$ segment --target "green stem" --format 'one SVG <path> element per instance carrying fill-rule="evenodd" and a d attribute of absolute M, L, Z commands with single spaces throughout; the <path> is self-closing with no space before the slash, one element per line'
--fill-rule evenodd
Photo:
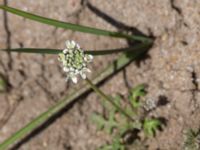
<path fill-rule="evenodd" d="M 88 78 L 86 78 L 86 82 L 90 85 L 92 89 L 104 99 L 111 103 L 114 107 L 116 107 L 118 111 L 119 111 L 126 117 L 131 121 L 134 121 L 132 117 L 128 114 L 119 106 L 114 102 L 113 101 L 112 99 L 105 94 L 97 87 L 96 86 L 96 85 L 91 82 Z"/>

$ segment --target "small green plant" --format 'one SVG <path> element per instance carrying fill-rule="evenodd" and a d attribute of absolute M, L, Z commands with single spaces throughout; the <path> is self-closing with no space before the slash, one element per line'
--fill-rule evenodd
<path fill-rule="evenodd" d="M 125 115 L 118 110 L 119 109 L 107 101 L 102 101 L 102 105 L 105 111 L 105 114 L 94 113 L 91 118 L 92 120 L 96 125 L 97 126 L 97 130 L 103 130 L 107 133 L 111 135 L 112 139 L 112 141 L 108 144 L 104 145 L 97 150 L 124 150 L 128 149 L 127 146 L 131 144 L 134 144 L 135 141 L 140 139 L 139 134 L 140 133 L 144 133 L 145 137 L 150 137 L 154 136 L 157 129 L 161 127 L 161 123 L 158 119 L 154 118 L 148 118 L 150 117 L 144 115 L 143 102 L 142 98 L 143 99 L 146 94 L 145 87 L 144 85 L 139 85 L 131 90 L 129 94 L 128 100 L 124 99 L 120 96 L 118 95 L 114 97 L 111 98 L 115 104 L 123 110 L 130 116 L 130 118 Z"/>
<path fill-rule="evenodd" d="M 184 150 L 199 150 L 200 148 L 200 131 L 198 130 L 189 129 L 186 133 L 185 136 L 184 146 Z"/>

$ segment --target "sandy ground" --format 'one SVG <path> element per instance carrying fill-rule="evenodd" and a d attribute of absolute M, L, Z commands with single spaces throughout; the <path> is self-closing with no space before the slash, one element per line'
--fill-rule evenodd
<path fill-rule="evenodd" d="M 148 94 L 146 98 L 156 102 L 163 97 L 169 102 L 166 105 L 155 109 L 151 114 L 153 116 L 162 117 L 167 120 L 167 125 L 162 132 L 159 132 L 155 138 L 150 139 L 147 143 L 149 146 L 148 150 L 183 150 L 184 132 L 190 128 L 198 129 L 200 125 L 200 95 L 199 91 L 200 73 L 200 43 L 200 1 L 198 0 L 128 0 L 114 0 L 110 1 L 104 0 L 99 1 L 95 0 L 84 1 L 76 0 L 70 0 L 66 1 L 62 0 L 53 1 L 43 0 L 38 1 L 28 0 L 12 1 L 7 0 L 8 5 L 14 7 L 48 17 L 57 19 L 73 23 L 115 31 L 125 31 L 130 32 L 136 29 L 141 32 L 155 37 L 155 44 L 148 53 L 149 58 L 141 62 L 139 66 L 134 63 L 130 64 L 125 70 L 116 74 L 100 87 L 108 93 L 117 93 L 126 94 L 128 91 L 127 85 L 132 86 L 142 83 L 148 84 Z M 57 60 L 57 56 L 52 55 L 19 54 L 15 53 L 9 54 L 1 51 L 0 60 L 0 73 L 6 77 L 10 85 L 7 93 L 0 93 L 0 141 L 2 141 L 41 113 L 46 110 L 63 96 L 68 93 L 69 88 L 64 80 L 64 76 Z M 51 150 L 93 150 L 107 141 L 110 138 L 102 132 L 96 132 L 95 126 L 90 121 L 90 115 L 96 110 L 101 111 L 99 99 L 93 92 L 79 101 L 69 110 L 55 120 L 43 130 L 26 141 L 14 149 L 27 150 L 42 150 L 46 149 Z M 0 11 L 0 48 L 36 47 L 45 48 L 64 48 L 64 42 L 69 39 L 77 41 L 85 49 L 104 49 L 124 47 L 128 45 L 125 40 L 102 37 L 59 29 L 38 23 Z M 95 62 L 91 67 L 99 70 L 107 65 L 113 60 L 114 56 L 99 57 L 95 57 Z"/>

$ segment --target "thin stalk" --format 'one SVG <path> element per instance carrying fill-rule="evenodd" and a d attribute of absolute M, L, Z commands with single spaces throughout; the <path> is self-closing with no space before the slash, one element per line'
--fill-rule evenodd
<path fill-rule="evenodd" d="M 113 101 L 113 100 L 104 93 L 94 84 L 87 78 L 86 77 L 86 82 L 90 85 L 93 90 L 104 99 L 110 103 L 116 108 L 117 108 L 118 112 L 119 111 L 126 117 L 131 121 L 134 121 L 132 117 L 128 114 L 119 106 L 114 102 Z"/>

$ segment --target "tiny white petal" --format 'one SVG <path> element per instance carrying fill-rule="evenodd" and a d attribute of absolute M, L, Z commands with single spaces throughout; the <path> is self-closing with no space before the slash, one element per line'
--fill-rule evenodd
<path fill-rule="evenodd" d="M 69 44 L 70 46 L 70 41 L 66 41 L 65 43 L 67 48 Z"/>
<path fill-rule="evenodd" d="M 72 80 L 76 85 L 77 81 L 78 81 L 76 76 L 72 76 L 74 77 L 71 77 Z"/>
<path fill-rule="evenodd" d="M 86 55 L 84 58 L 85 61 L 90 62 L 93 60 L 93 56 L 91 55 Z"/>
<path fill-rule="evenodd" d="M 70 54 L 74 51 L 70 49 L 68 51 Z"/>
<path fill-rule="evenodd" d="M 64 72 L 69 72 L 69 68 L 65 67 L 63 69 Z"/>
<path fill-rule="evenodd" d="M 64 49 L 63 52 L 65 55 L 67 53 L 68 49 Z"/>
<path fill-rule="evenodd" d="M 79 49 L 80 49 L 80 48 L 79 44 L 76 44 L 76 48 Z"/>
<path fill-rule="evenodd" d="M 67 62 L 65 61 L 62 62 L 63 66 L 65 66 Z"/>
<path fill-rule="evenodd" d="M 84 71 L 87 72 L 89 72 L 90 74 L 91 70 L 87 68 L 86 67 Z"/>
<path fill-rule="evenodd" d="M 83 68 L 82 71 L 82 72 L 86 72 L 90 73 L 91 71 L 91 70 L 87 68 Z"/>
<path fill-rule="evenodd" d="M 69 71 L 74 71 L 74 68 L 72 66 L 70 69 L 69 67 Z"/>
<path fill-rule="evenodd" d="M 86 74 L 82 72 L 80 74 L 83 79 L 86 79 Z"/>
<path fill-rule="evenodd" d="M 94 59 L 93 58 L 93 56 L 92 55 L 88 55 L 90 60 Z"/>
<path fill-rule="evenodd" d="M 84 58 L 84 61 L 88 61 L 86 55 Z"/>
<path fill-rule="evenodd" d="M 85 67 L 86 67 L 86 64 L 85 63 L 81 64 Z"/>
<path fill-rule="evenodd" d="M 71 43 L 71 45 L 76 46 L 76 42 L 72 40 Z"/>
<path fill-rule="evenodd" d="M 75 70 L 75 74 L 79 74 L 79 70 Z"/>

